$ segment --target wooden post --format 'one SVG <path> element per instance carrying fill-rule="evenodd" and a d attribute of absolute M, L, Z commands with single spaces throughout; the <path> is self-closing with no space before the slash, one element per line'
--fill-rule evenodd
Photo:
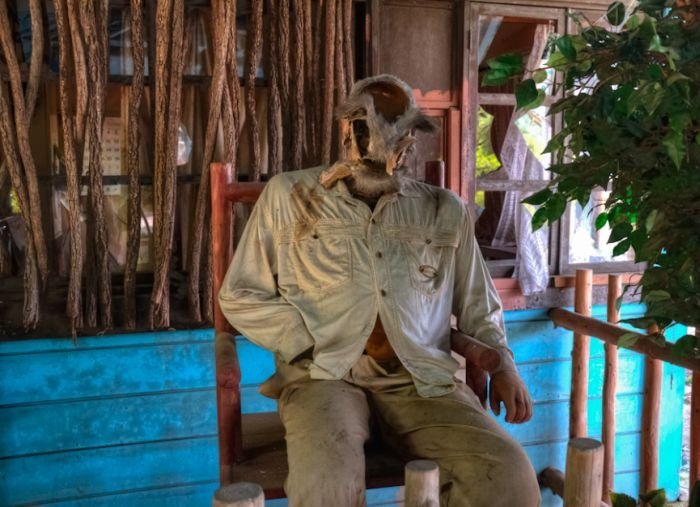
<path fill-rule="evenodd" d="M 415 460 L 409 462 L 405 468 L 405 507 L 437 507 L 440 505 L 439 496 L 440 485 L 439 484 L 439 467 L 435 462 L 427 460 Z"/>
<path fill-rule="evenodd" d="M 602 443 L 596 440 L 585 438 L 577 438 L 570 440 L 567 451 L 564 493 L 564 507 L 599 507 L 601 503 L 603 476 L 603 461 L 604 453 Z"/>
<path fill-rule="evenodd" d="M 692 375 L 691 398 L 690 442 L 690 469 L 689 484 L 691 492 L 696 481 L 700 480 L 700 372 L 694 371 Z M 696 329 L 696 333 L 700 333 L 700 329 Z"/>
<path fill-rule="evenodd" d="M 640 492 L 644 493 L 657 488 L 658 479 L 659 447 L 659 416 L 663 369 L 663 361 L 646 356 L 645 361 L 643 406 L 642 419 L 641 448 L 640 481 Z M 649 332 L 653 334 L 659 331 L 655 325 Z"/>
<path fill-rule="evenodd" d="M 264 493 L 262 489 L 258 484 L 247 482 L 240 482 L 219 488 L 214 494 L 212 507 L 264 507 Z"/>
<path fill-rule="evenodd" d="M 610 493 L 613 489 L 614 473 L 615 431 L 615 406 L 617 379 L 618 350 L 615 345 L 605 343 L 605 364 L 603 392 L 602 438 L 604 446 L 603 495 L 602 500 L 610 504 Z M 622 292 L 621 275 L 610 275 L 608 279 L 607 312 L 607 318 L 608 322 L 615 324 L 619 321 L 619 311 L 617 305 L 617 301 Z"/>
<path fill-rule="evenodd" d="M 425 182 L 432 185 L 437 186 L 441 188 L 445 188 L 445 164 L 443 160 L 437 160 L 433 161 L 425 161 Z"/>
<path fill-rule="evenodd" d="M 572 372 L 570 406 L 570 438 L 584 437 L 587 433 L 587 413 L 589 352 L 590 336 L 575 332 L 572 355 Z M 592 269 L 578 269 L 576 273 L 575 304 L 576 313 L 587 316 L 591 316 L 592 288 Z"/>

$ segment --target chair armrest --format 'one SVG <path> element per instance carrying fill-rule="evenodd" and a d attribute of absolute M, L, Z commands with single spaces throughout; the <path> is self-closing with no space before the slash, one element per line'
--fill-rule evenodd
<path fill-rule="evenodd" d="M 241 377 L 241 373 L 236 348 L 235 339 L 231 333 L 219 332 L 215 336 L 215 350 L 216 376 L 217 386 L 224 388 L 239 388 Z"/>

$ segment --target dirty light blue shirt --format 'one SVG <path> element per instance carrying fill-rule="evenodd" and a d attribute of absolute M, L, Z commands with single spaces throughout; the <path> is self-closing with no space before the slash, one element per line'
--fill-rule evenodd
<path fill-rule="evenodd" d="M 459 365 L 450 352 L 451 315 L 455 316 L 459 330 L 500 351 L 503 361 L 514 368 L 504 333 L 501 303 L 476 243 L 471 220 L 461 198 L 449 191 L 406 179 L 399 192 L 381 197 L 373 212 L 367 204 L 351 195 L 342 179 L 327 189 L 318 182 L 324 167 L 278 174 L 269 181 L 251 214 L 218 296 L 223 314 L 240 333 L 288 362 L 313 347 L 313 361 L 308 372 L 315 379 L 341 379 L 361 356 L 378 314 L 390 343 L 403 365 L 411 373 L 420 396 L 441 396 L 454 389 L 454 375 Z"/>

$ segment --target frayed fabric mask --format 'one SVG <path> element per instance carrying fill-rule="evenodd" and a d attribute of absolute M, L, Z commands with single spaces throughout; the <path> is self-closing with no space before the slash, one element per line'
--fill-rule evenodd
<path fill-rule="evenodd" d="M 416 105 L 412 90 L 405 82 L 394 76 L 384 74 L 358 81 L 353 87 L 346 101 L 338 107 L 336 113 L 339 119 L 345 120 L 343 140 L 347 155 L 345 160 L 334 165 L 322 178 L 323 186 L 330 186 L 339 179 L 351 176 L 359 171 L 372 174 L 373 179 L 393 178 L 394 172 L 404 167 L 406 156 L 413 150 L 416 140 L 414 133 L 418 131 L 433 132 L 437 130 L 436 124 L 423 113 Z"/>

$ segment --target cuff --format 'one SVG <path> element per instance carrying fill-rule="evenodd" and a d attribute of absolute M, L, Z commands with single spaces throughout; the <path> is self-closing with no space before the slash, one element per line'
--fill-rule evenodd
<path fill-rule="evenodd" d="M 496 349 L 500 356 L 500 366 L 494 370 L 490 372 L 491 377 L 492 376 L 497 373 L 504 371 L 513 371 L 517 373 L 517 369 L 516 365 L 514 361 L 513 354 L 511 350 L 507 348 L 499 348 Z"/>
<path fill-rule="evenodd" d="M 277 352 L 285 363 L 289 364 L 300 355 L 314 346 L 315 342 L 313 338 L 304 324 L 302 323 L 288 330 L 278 342 L 274 352 Z"/>

